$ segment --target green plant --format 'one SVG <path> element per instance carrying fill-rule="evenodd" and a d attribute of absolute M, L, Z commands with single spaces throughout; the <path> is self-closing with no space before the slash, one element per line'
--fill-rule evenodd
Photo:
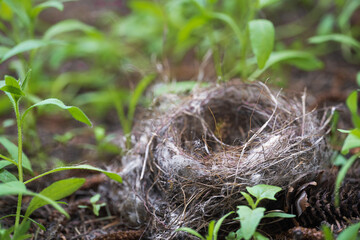
<path fill-rule="evenodd" d="M 213 220 L 209 223 L 208 229 L 208 233 L 206 237 L 204 237 L 199 233 L 196 231 L 192 229 L 187 227 L 183 227 L 176 230 L 177 231 L 183 231 L 193 235 L 201 239 L 202 240 L 217 240 L 219 230 L 221 225 L 225 219 L 227 217 L 234 212 L 232 211 L 225 215 L 216 222 L 217 221 Z"/>
<path fill-rule="evenodd" d="M 149 1 L 132 0 L 128 3 L 132 10 L 131 14 L 114 26 L 114 31 L 131 45 L 140 46 L 146 49 L 149 53 L 154 54 L 165 61 L 168 59 L 180 61 L 188 51 L 195 51 L 198 58 L 202 61 L 209 51 L 213 54 L 213 61 L 218 78 L 226 80 L 236 76 L 240 76 L 245 80 L 258 78 L 265 70 L 278 63 L 283 62 L 294 65 L 302 69 L 311 70 L 322 67 L 322 63 L 310 53 L 304 51 L 290 50 L 275 52 L 273 51 L 275 39 L 275 29 L 271 21 L 258 18 L 259 12 L 270 5 L 281 1 L 277 0 L 247 0 L 243 1 L 191 0 Z M 144 25 L 144 18 L 148 24 Z"/>
<path fill-rule="evenodd" d="M 99 200 L 101 196 L 99 195 L 101 194 L 96 194 L 90 198 L 90 202 L 92 206 L 92 208 L 91 208 L 94 214 L 94 215 L 99 216 L 99 211 L 101 207 L 106 206 L 106 203 L 97 203 Z M 80 208 L 89 208 L 88 206 L 82 205 L 77 206 Z"/>
<path fill-rule="evenodd" d="M 275 194 L 282 190 L 280 189 L 282 188 L 274 186 L 261 184 L 251 187 L 246 187 L 247 191 L 256 199 L 255 203 L 251 196 L 245 192 L 241 192 L 251 208 L 241 205 L 236 207 L 239 209 L 237 211 L 238 217 L 234 219 L 240 221 L 241 227 L 235 232 L 230 232 L 226 239 L 229 240 L 239 240 L 243 239 L 248 240 L 253 237 L 256 239 L 261 240 L 268 239 L 256 230 L 260 222 L 264 218 L 272 218 L 276 217 L 281 218 L 291 218 L 296 216 L 294 215 L 285 213 L 278 210 L 275 210 L 265 214 L 266 209 L 262 207 L 257 207 L 261 201 L 265 199 L 276 200 Z M 193 235 L 203 240 L 216 240 L 218 236 L 218 232 L 222 223 L 226 217 L 235 212 L 232 211 L 222 217 L 218 222 L 212 221 L 209 223 L 208 230 L 208 234 L 206 238 L 196 231 L 190 228 L 184 227 L 178 229 L 175 231 L 184 231 Z"/>
<path fill-rule="evenodd" d="M 356 223 L 349 226 L 340 233 L 336 239 L 339 240 L 356 240 L 360 239 L 359 231 L 360 227 L 360 222 L 358 223 Z M 327 240 L 333 240 L 335 239 L 329 227 L 325 225 L 324 224 L 322 228 L 324 235 L 324 239 Z"/>
<path fill-rule="evenodd" d="M 128 103 L 128 110 L 126 115 L 124 109 L 124 105 L 123 101 L 126 99 L 120 97 L 114 92 L 112 91 L 111 93 L 113 97 L 113 101 L 115 105 L 120 123 L 123 129 L 124 133 L 126 137 L 126 142 L 127 148 L 131 147 L 130 135 L 136 108 L 140 99 L 140 98 L 147 87 L 155 78 L 155 75 L 148 75 L 143 78 L 137 85 L 134 91 L 129 95 L 131 96 L 125 96 L 129 98 Z"/>
<path fill-rule="evenodd" d="M 92 127 L 92 124 L 85 114 L 79 108 L 72 106 L 66 106 L 62 101 L 53 98 L 40 101 L 27 108 L 25 111 L 20 112 L 20 103 L 25 94 L 25 87 L 29 78 L 29 74 L 25 78 L 18 81 L 14 78 L 10 76 L 5 76 L 5 80 L 0 81 L 0 89 L 6 94 L 13 106 L 17 125 L 18 141 L 17 146 L 4 137 L 0 137 L 0 142 L 9 153 L 10 157 L 0 154 L 1 161 L 0 162 L 0 179 L 3 183 L 0 184 L 0 196 L 9 195 L 18 195 L 17 211 L 15 215 L 14 214 L 2 217 L 3 218 L 15 216 L 15 225 L 4 232 L 9 236 L 13 232 L 13 239 L 24 239 L 30 236 L 26 233 L 30 225 L 30 221 L 35 222 L 29 218 L 35 210 L 45 205 L 50 204 L 67 217 L 69 217 L 65 210 L 61 207 L 57 201 L 65 197 L 70 195 L 82 186 L 85 181 L 83 178 L 73 178 L 61 180 L 53 183 L 39 193 L 32 192 L 26 188 L 26 184 L 51 173 L 67 170 L 76 169 L 84 169 L 102 172 L 110 178 L 119 182 L 123 182 L 119 175 L 96 168 L 89 165 L 82 165 L 56 168 L 24 181 L 24 170 L 33 175 L 31 164 L 29 160 L 22 150 L 23 143 L 22 130 L 27 115 L 32 108 L 48 105 L 54 105 L 69 112 L 73 118 Z M 22 195 L 29 195 L 33 197 L 24 215 L 21 215 L 22 199 Z M 16 165 L 18 172 L 17 177 L 4 168 Z M 23 218 L 22 222 L 20 224 L 20 218 Z M 39 227 L 44 228 L 44 227 L 38 224 Z"/>
<path fill-rule="evenodd" d="M 341 150 L 341 154 L 345 155 L 349 153 L 350 150 L 356 148 L 360 147 L 360 116 L 358 113 L 358 96 L 357 91 L 353 91 L 348 97 L 346 101 L 346 104 L 350 111 L 352 119 L 353 124 L 356 128 L 349 130 L 345 130 L 339 129 L 340 132 L 347 134 Z M 336 161 L 342 162 L 342 166 L 338 174 L 335 185 L 335 206 L 339 206 L 339 191 L 342 182 L 346 175 L 348 171 L 355 161 L 359 159 L 360 153 L 357 153 L 349 158 L 347 161 L 345 157 L 341 156 L 343 155 L 338 155 Z"/>
<path fill-rule="evenodd" d="M 283 218 L 290 218 L 295 217 L 295 215 L 284 213 L 285 212 L 273 211 L 265 214 L 266 209 L 262 207 L 258 207 L 258 205 L 262 200 L 267 199 L 272 200 L 276 200 L 275 194 L 282 190 L 280 189 L 282 188 L 274 186 L 261 184 L 251 187 L 246 187 L 247 191 L 254 197 L 255 197 L 256 201 L 254 203 L 254 200 L 248 193 L 242 192 L 241 193 L 247 201 L 250 207 L 246 206 L 239 206 L 237 211 L 238 217 L 233 220 L 240 220 L 241 227 L 235 232 L 231 232 L 227 237 L 226 240 L 238 240 L 243 239 L 248 240 L 252 237 L 259 240 L 268 239 L 256 230 L 260 222 L 264 218 L 272 218 L 276 217 Z"/>

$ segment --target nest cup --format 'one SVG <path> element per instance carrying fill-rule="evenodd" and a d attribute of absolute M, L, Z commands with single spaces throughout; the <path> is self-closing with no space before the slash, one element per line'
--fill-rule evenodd
<path fill-rule="evenodd" d="M 167 113 L 158 115 L 155 120 L 149 120 L 152 131 L 143 131 L 147 144 L 139 144 L 137 151 L 138 157 L 134 157 L 134 151 L 125 161 L 131 168 L 125 166 L 124 177 L 137 193 L 133 197 L 144 202 L 146 211 L 152 216 L 150 230 L 151 238 L 166 239 L 181 237 L 183 233 L 174 232 L 178 227 L 186 226 L 196 229 L 204 227 L 210 220 L 219 218 L 226 213 L 245 203 L 240 191 L 244 191 L 246 186 L 261 184 L 270 184 L 285 188 L 302 175 L 314 172 L 327 162 L 330 155 L 324 136 L 328 128 L 329 114 L 323 114 L 323 118 L 319 120 L 317 111 L 307 112 L 305 108 L 305 99 L 287 98 L 278 92 L 272 91 L 263 83 L 249 84 L 237 84 L 231 83 L 210 88 L 195 93 L 171 109 L 172 114 Z M 137 159 L 137 165 L 128 159 Z"/>

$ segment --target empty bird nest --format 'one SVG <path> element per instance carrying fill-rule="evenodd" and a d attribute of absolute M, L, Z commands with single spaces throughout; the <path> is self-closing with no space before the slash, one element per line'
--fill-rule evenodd
<path fill-rule="evenodd" d="M 314 172 L 328 162 L 330 153 L 325 138 L 331 111 L 327 113 L 314 111 L 308 112 L 305 105 L 305 95 L 301 98 L 288 98 L 278 91 L 272 91 L 264 83 L 247 84 L 230 83 L 197 91 L 172 105 L 163 103 L 153 110 L 153 117 L 140 123 L 140 135 L 137 143 L 130 153 L 123 159 L 123 167 L 121 173 L 125 181 L 123 185 L 114 189 L 111 198 L 116 201 L 119 211 L 128 224 L 146 227 L 150 238 L 159 239 L 181 238 L 183 233 L 174 232 L 177 228 L 185 226 L 200 230 L 212 219 L 217 219 L 245 202 L 240 192 L 247 186 L 259 184 L 270 184 L 285 188 L 301 176 Z"/>

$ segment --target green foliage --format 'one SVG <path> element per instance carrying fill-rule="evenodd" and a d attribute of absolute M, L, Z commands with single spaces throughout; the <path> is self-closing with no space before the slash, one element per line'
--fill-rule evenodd
<path fill-rule="evenodd" d="M 5 80 L 0 82 L 1 89 L 7 96 L 13 104 L 18 131 L 18 144 L 17 146 L 5 138 L 0 136 L 0 142 L 9 153 L 10 157 L 1 154 L 0 156 L 3 160 L 0 161 L 0 179 L 3 183 L 0 184 L 0 196 L 13 195 L 18 195 L 18 200 L 15 223 L 14 227 L 4 231 L 0 232 L 6 240 L 13 232 L 13 239 L 25 239 L 32 235 L 27 234 L 30 224 L 29 216 L 37 209 L 45 205 L 50 204 L 65 216 L 70 217 L 67 213 L 56 201 L 61 199 L 70 195 L 82 186 L 86 179 L 74 178 L 62 180 L 53 183 L 39 193 L 35 193 L 27 189 L 25 184 L 35 180 L 48 174 L 60 171 L 75 169 L 83 169 L 101 172 L 117 182 L 122 182 L 122 178 L 118 175 L 89 165 L 82 165 L 56 168 L 32 178 L 24 182 L 23 169 L 27 169 L 32 175 L 31 163 L 22 150 L 22 131 L 25 119 L 29 111 L 35 107 L 47 105 L 54 105 L 70 112 L 73 118 L 90 126 L 92 125 L 90 121 L 84 113 L 79 108 L 71 106 L 66 106 L 62 101 L 53 98 L 40 101 L 29 107 L 24 111 L 20 113 L 20 101 L 25 94 L 24 89 L 26 84 L 27 78 L 18 81 L 14 78 L 9 76 L 5 76 Z M 22 195 L 29 195 L 33 197 L 26 211 L 23 221 L 20 223 L 22 200 Z M 5 168 L 13 165 L 17 166 L 18 172 L 17 178 Z"/>
<path fill-rule="evenodd" d="M 360 222 L 359 222 L 349 226 L 340 233 L 336 239 L 338 240 L 359 239 L 360 236 L 358 232 L 359 232 L 360 226 Z M 324 239 L 327 240 L 333 240 L 334 238 L 334 236 L 332 234 L 331 230 L 328 226 L 324 225 L 323 224 L 322 228 L 324 235 Z"/>
<path fill-rule="evenodd" d="M 251 195 L 256 198 L 255 203 L 251 196 L 248 193 L 242 192 L 241 193 L 247 201 L 251 208 L 247 206 L 237 206 L 237 211 L 238 217 L 233 219 L 240 222 L 241 227 L 235 232 L 230 232 L 226 238 L 228 240 L 239 240 L 243 239 L 248 240 L 252 238 L 260 240 L 269 239 L 264 236 L 258 232 L 256 230 L 260 222 L 264 218 L 291 218 L 296 216 L 282 212 L 276 211 L 265 214 L 266 209 L 262 207 L 257 207 L 261 200 L 267 199 L 272 200 L 276 200 L 275 196 L 282 188 L 274 186 L 261 184 L 255 186 L 246 188 Z M 193 235 L 203 240 L 217 240 L 218 232 L 223 221 L 226 217 L 235 212 L 230 212 L 223 216 L 219 221 L 215 222 L 214 220 L 209 223 L 208 230 L 208 234 L 205 239 L 199 232 L 187 227 L 183 227 L 176 230 L 177 231 L 183 231 Z"/>
<path fill-rule="evenodd" d="M 99 211 L 101 207 L 106 206 L 106 203 L 98 203 L 98 202 L 100 198 L 100 194 L 95 194 L 94 196 L 90 198 L 90 202 L 92 206 L 92 208 L 91 208 L 95 216 L 99 216 Z M 88 206 L 80 205 L 77 207 L 82 208 L 89 208 Z"/>
<path fill-rule="evenodd" d="M 237 211 L 238 217 L 234 219 L 240 221 L 240 228 L 236 232 L 232 232 L 225 238 L 228 240 L 238 240 L 243 239 L 248 240 L 252 238 L 260 240 L 265 239 L 269 239 L 264 236 L 258 232 L 256 230 L 260 222 L 264 218 L 271 218 L 275 217 L 282 218 L 291 218 L 296 216 L 294 215 L 276 211 L 265 214 L 266 209 L 262 207 L 257 207 L 260 202 L 265 199 L 276 200 L 275 196 L 281 189 L 280 187 L 268 185 L 261 184 L 251 187 L 246 187 L 247 191 L 254 197 L 256 198 L 256 202 L 248 193 L 242 192 L 241 193 L 247 201 L 250 207 L 246 206 L 239 206 Z"/>
<path fill-rule="evenodd" d="M 187 227 L 183 227 L 176 230 L 177 231 L 183 231 L 195 236 L 201 239 L 202 240 L 217 240 L 219 230 L 221 225 L 225 219 L 227 217 L 233 213 L 232 211 L 231 211 L 218 220 L 217 222 L 214 220 L 209 223 L 208 229 L 208 233 L 206 237 L 204 237 L 199 233 L 196 231 L 192 229 Z"/>

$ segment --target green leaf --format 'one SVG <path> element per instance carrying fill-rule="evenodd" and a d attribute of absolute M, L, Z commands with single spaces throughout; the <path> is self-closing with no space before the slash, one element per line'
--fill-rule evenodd
<path fill-rule="evenodd" d="M 216 220 L 211 220 L 213 221 L 210 221 L 208 228 L 208 235 L 206 236 L 206 240 L 213 240 L 214 229 L 215 221 Z"/>
<path fill-rule="evenodd" d="M 225 219 L 227 217 L 233 213 L 235 212 L 232 211 L 228 213 L 221 218 L 217 221 L 214 227 L 213 234 L 213 236 L 214 240 L 217 240 L 218 235 L 218 231 L 219 231 L 221 225 Z"/>
<path fill-rule="evenodd" d="M 38 16 L 42 11 L 48 8 L 55 8 L 59 10 L 59 11 L 63 11 L 64 7 L 62 2 L 50 0 L 37 5 L 32 9 L 32 15 L 34 18 Z"/>
<path fill-rule="evenodd" d="M 18 181 L 16 181 L 12 182 L 4 183 L 0 184 L 0 196 L 13 195 L 23 194 L 26 195 L 37 196 L 48 202 L 50 204 L 56 209 L 67 217 L 69 218 L 68 214 L 59 204 L 45 196 L 30 191 L 26 189 L 25 184 Z"/>
<path fill-rule="evenodd" d="M 26 6 L 24 2 L 24 1 L 5 0 L 3 0 L 19 18 L 24 25 L 28 28 L 32 27 L 31 26 L 31 22 L 29 17 L 26 11 L 25 6 Z"/>
<path fill-rule="evenodd" d="M 40 192 L 39 194 L 55 201 L 62 199 L 70 195 L 76 191 L 85 183 L 86 179 L 82 178 L 69 178 L 71 179 L 66 179 L 55 182 Z M 25 216 L 25 217 L 29 217 L 35 210 L 45 205 L 49 204 L 48 202 L 43 199 L 38 197 L 34 197 L 31 201 L 26 211 Z"/>
<path fill-rule="evenodd" d="M 307 52 L 302 51 L 290 50 L 284 50 L 286 51 L 272 52 L 263 69 L 257 69 L 254 73 L 253 72 L 249 78 L 253 80 L 260 76 L 263 72 L 273 65 L 282 62 L 290 64 L 302 69 L 307 70 L 314 70 L 319 69 L 323 67 L 323 63 L 319 60 L 312 54 Z"/>
<path fill-rule="evenodd" d="M 249 240 L 254 234 L 258 225 L 263 217 L 264 216 L 265 208 L 259 208 L 253 209 L 253 210 L 246 206 L 238 206 L 237 214 L 240 216 L 234 219 L 236 220 L 240 220 L 241 226 L 241 233 L 243 234 L 243 238 L 245 238 L 245 240 Z"/>
<path fill-rule="evenodd" d="M 84 165 L 73 166 L 65 167 L 61 167 L 53 169 L 47 172 L 41 174 L 33 178 L 26 181 L 25 184 L 26 184 L 37 179 L 49 174 L 61 171 L 68 170 L 72 170 L 79 169 L 86 170 L 97 171 L 102 173 L 109 177 L 109 178 L 114 180 L 120 183 L 122 183 L 122 179 L 118 174 L 111 172 L 106 171 L 99 168 L 94 167 L 89 165 L 84 164 Z"/>
<path fill-rule="evenodd" d="M 360 86 L 360 72 L 358 72 L 356 78 L 357 85 Z"/>
<path fill-rule="evenodd" d="M 9 165 L 14 164 L 12 162 L 5 160 L 1 160 L 0 163 L 0 170 Z M 1 154 L 0 156 L 1 158 Z"/>
<path fill-rule="evenodd" d="M 45 231 L 46 229 L 44 226 L 31 218 L 29 218 L 27 219 L 35 224 L 41 229 Z M 5 216 L 4 216 L 0 218 L 0 220 L 10 217 L 16 217 L 16 214 L 10 214 Z M 20 217 L 24 218 L 25 217 L 24 215 L 20 215 Z"/>
<path fill-rule="evenodd" d="M 344 179 L 348 171 L 355 161 L 358 159 L 359 155 L 353 155 L 346 163 L 346 164 L 342 166 L 342 167 L 338 173 L 335 184 L 335 190 L 334 188 L 335 194 L 335 206 L 338 207 L 339 205 L 340 200 L 339 199 L 339 190 Z"/>
<path fill-rule="evenodd" d="M 256 57 L 259 69 L 265 68 L 264 67 L 273 49 L 274 43 L 275 34 L 275 30 L 272 22 L 262 19 L 257 20 L 253 20 L 248 23 L 250 39 L 252 50 Z"/>
<path fill-rule="evenodd" d="M 309 43 L 316 44 L 320 44 L 325 42 L 334 41 L 343 44 L 348 45 L 348 46 L 360 49 L 360 42 L 353 38 L 349 36 L 341 34 L 329 34 L 327 35 L 315 36 L 308 39 Z"/>
<path fill-rule="evenodd" d="M 23 122 L 26 115 L 32 108 L 40 106 L 49 105 L 54 105 L 66 110 L 68 110 L 70 114 L 71 114 L 73 118 L 90 126 L 92 126 L 92 124 L 90 120 L 88 118 L 78 107 L 70 106 L 66 106 L 63 102 L 59 100 L 54 98 L 50 98 L 42 101 L 35 104 L 30 107 L 23 113 L 21 121 Z"/>
<path fill-rule="evenodd" d="M 18 181 L 18 179 L 11 173 L 5 169 L 1 169 L 0 172 L 0 181 L 4 183 L 15 181 Z"/>
<path fill-rule="evenodd" d="M 281 189 L 281 188 L 276 186 L 261 184 L 251 187 L 246 187 L 247 191 L 252 195 L 257 198 L 257 201 L 262 201 L 260 200 L 265 199 L 276 200 L 275 195 L 277 193 L 282 190 Z"/>
<path fill-rule="evenodd" d="M 281 0 L 259 0 L 259 3 L 258 8 L 260 9 L 272 4 L 274 4 L 280 1 Z"/>
<path fill-rule="evenodd" d="M 360 129 L 353 129 L 346 138 L 343 144 L 341 151 L 342 154 L 344 155 L 348 154 L 350 149 L 358 147 L 360 147 Z"/>
<path fill-rule="evenodd" d="M 292 218 L 296 217 L 296 215 L 284 213 L 285 212 L 271 212 L 269 213 L 263 216 L 265 217 L 262 218 L 276 218 L 274 217 L 283 218 Z"/>
<path fill-rule="evenodd" d="M 265 237 L 265 236 L 258 232 L 255 232 L 253 237 L 254 237 L 255 240 L 269 240 L 269 238 Z"/>
<path fill-rule="evenodd" d="M 350 19 L 353 14 L 355 11 L 360 5 L 360 1 L 348 1 L 348 5 L 347 3 L 342 9 L 341 13 L 339 14 L 338 21 L 339 27 L 343 30 L 348 26 L 350 25 Z"/>
<path fill-rule="evenodd" d="M 31 77 L 31 73 L 32 71 L 33 70 L 29 69 L 25 76 L 20 82 L 20 86 L 22 90 L 24 90 L 28 82 Z"/>
<path fill-rule="evenodd" d="M 26 234 L 28 231 L 30 227 L 30 221 L 23 221 L 16 230 L 16 227 L 14 233 L 12 240 L 23 240 L 31 238 L 33 236 L 30 234 Z"/>
<path fill-rule="evenodd" d="M 323 225 L 322 228 L 322 230 L 324 237 L 325 240 L 334 240 L 331 230 L 327 225 Z"/>
<path fill-rule="evenodd" d="M 254 202 L 251 196 L 248 194 L 244 192 L 240 192 L 245 198 L 247 201 L 250 207 L 254 209 L 256 207 Z"/>
<path fill-rule="evenodd" d="M 11 77 L 12 76 L 5 75 L 5 85 L 3 85 L 0 89 L 11 94 L 21 96 L 25 96 L 25 93 L 22 91 L 18 82 L 15 78 Z M 16 97 L 18 96 L 13 96 Z"/>
<path fill-rule="evenodd" d="M 346 104 L 350 111 L 352 115 L 356 115 L 357 113 L 358 106 L 357 105 L 357 91 L 353 91 L 348 97 L 346 101 Z"/>
<path fill-rule="evenodd" d="M 129 106 L 128 119 L 132 122 L 136 108 L 137 105 L 140 98 L 147 87 L 155 78 L 155 75 L 147 75 L 149 76 L 145 76 L 137 85 L 130 100 Z"/>
<path fill-rule="evenodd" d="M 338 237 L 337 240 L 344 240 L 357 239 L 358 234 L 360 227 L 360 222 L 351 225 L 341 232 Z"/>
<path fill-rule="evenodd" d="M 2 144 L 9 153 L 12 159 L 17 163 L 18 155 L 18 147 L 10 141 L 4 137 L 0 137 L 0 144 Z M 23 153 L 22 154 L 22 166 L 32 174 L 33 174 L 33 171 L 29 160 L 27 156 Z"/>
<path fill-rule="evenodd" d="M 69 19 L 71 20 L 66 20 L 59 22 L 48 29 L 44 34 L 44 35 L 43 39 L 48 40 L 53 38 L 58 35 L 74 31 L 79 31 L 89 33 L 95 33 L 97 32 L 95 28 L 91 26 L 85 24 L 77 20 Z"/>
<path fill-rule="evenodd" d="M 360 118 L 357 112 L 358 106 L 357 101 L 358 103 L 358 100 L 357 91 L 353 91 L 348 97 L 346 101 L 346 104 L 350 111 L 352 116 L 352 121 L 355 127 L 360 128 Z"/>
<path fill-rule="evenodd" d="M 203 236 L 196 231 L 190 228 L 186 227 L 182 227 L 175 230 L 176 231 L 183 231 L 193 235 L 201 239 L 202 240 L 206 240 Z"/>
<path fill-rule="evenodd" d="M 8 59 L 18 54 L 26 52 L 32 50 L 49 45 L 51 42 L 48 41 L 31 39 L 32 40 L 27 40 L 23 42 L 19 43 L 19 44 L 12 48 L 2 57 L 1 62 L 3 62 Z"/>

